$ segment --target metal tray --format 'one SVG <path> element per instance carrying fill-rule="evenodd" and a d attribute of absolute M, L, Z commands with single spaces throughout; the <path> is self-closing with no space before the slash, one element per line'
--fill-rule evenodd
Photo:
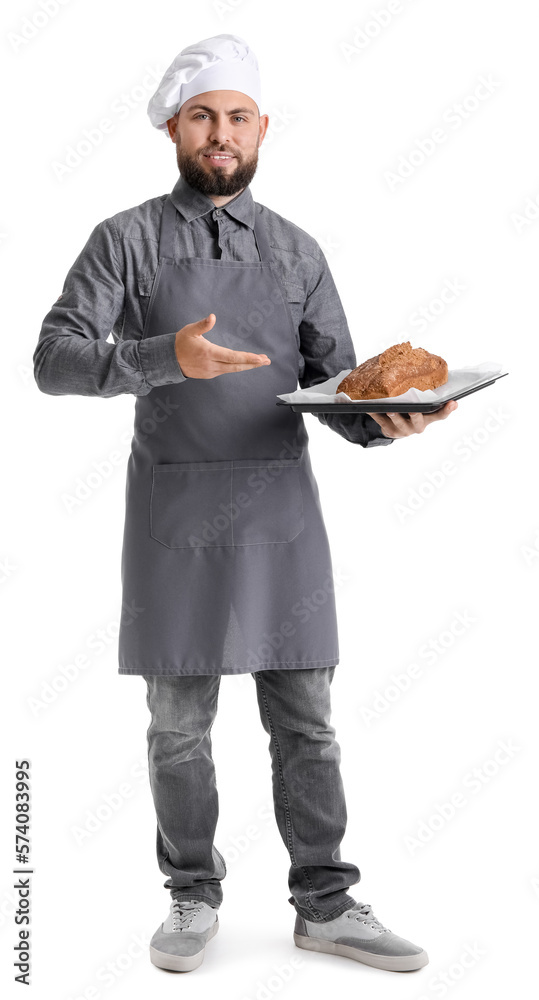
<path fill-rule="evenodd" d="M 408 413 L 412 412 L 429 413 L 435 412 L 440 409 L 450 400 L 456 400 L 482 389 L 509 373 L 505 372 L 470 388 L 445 396 L 434 401 L 416 402 L 397 402 L 398 397 L 394 398 L 389 405 L 383 401 L 363 400 L 336 403 L 290 402 L 278 400 L 276 404 L 289 407 L 296 412 L 308 412 L 315 413 L 322 412 L 361 413 L 369 412 L 384 413 L 391 412 Z"/>

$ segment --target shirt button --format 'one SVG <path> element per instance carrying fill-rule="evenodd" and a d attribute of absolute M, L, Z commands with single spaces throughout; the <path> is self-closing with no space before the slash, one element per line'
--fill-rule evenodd
<path fill-rule="evenodd" d="M 221 216 L 222 214 L 222 209 L 218 209 L 215 211 L 215 215 L 217 216 Z"/>

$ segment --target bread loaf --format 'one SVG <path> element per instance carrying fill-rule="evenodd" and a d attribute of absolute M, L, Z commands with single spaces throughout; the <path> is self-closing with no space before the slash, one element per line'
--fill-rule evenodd
<path fill-rule="evenodd" d="M 390 347 L 383 352 L 367 360 L 350 372 L 339 384 L 336 391 L 346 393 L 351 399 L 358 400 L 398 396 L 413 387 L 419 390 L 434 389 L 448 381 L 448 365 L 444 359 L 421 348 L 412 349 L 410 342 L 405 342 Z"/>

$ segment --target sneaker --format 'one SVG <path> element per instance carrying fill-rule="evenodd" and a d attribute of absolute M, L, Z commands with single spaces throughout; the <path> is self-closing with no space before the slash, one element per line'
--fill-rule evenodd
<path fill-rule="evenodd" d="M 150 954 L 151 962 L 160 968 L 175 971 L 190 971 L 201 965 L 204 957 L 205 945 L 217 932 L 219 926 L 216 908 L 199 899 L 186 900 L 180 899 L 172 899 L 169 915 L 156 931 L 150 941 Z"/>
<path fill-rule="evenodd" d="M 308 950 L 340 955 L 383 970 L 392 971 L 409 971 L 416 970 L 428 964 L 429 959 L 425 950 L 401 937 L 396 935 L 377 920 L 370 905 L 357 902 L 353 907 L 345 911 L 333 920 L 325 922 L 307 920 L 297 912 L 294 933 L 294 941 L 297 946 Z"/>

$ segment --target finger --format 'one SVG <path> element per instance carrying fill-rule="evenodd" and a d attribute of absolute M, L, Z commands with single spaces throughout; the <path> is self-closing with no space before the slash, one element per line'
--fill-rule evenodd
<path fill-rule="evenodd" d="M 192 323 L 186 325 L 182 330 L 188 330 L 193 336 L 199 337 L 210 330 L 213 327 L 215 319 L 215 314 L 212 313 L 205 317 Z"/>
<path fill-rule="evenodd" d="M 444 406 L 441 410 L 437 412 L 436 416 L 440 419 L 445 419 L 450 413 L 454 411 L 458 408 L 458 404 L 456 400 L 449 400 Z"/>
<path fill-rule="evenodd" d="M 408 418 L 410 427 L 411 427 L 410 433 L 422 433 L 427 423 L 424 413 L 413 411 L 406 414 Z"/>
<path fill-rule="evenodd" d="M 389 418 L 387 414 L 368 412 L 368 415 L 372 417 L 379 425 L 384 434 L 391 437 L 395 436 L 396 428 L 395 426 Z"/>
<path fill-rule="evenodd" d="M 407 414 L 396 412 L 388 412 L 388 416 L 393 425 L 394 429 L 399 433 L 399 436 L 407 436 L 415 432 L 420 432 L 424 429 L 424 425 L 421 419 L 417 420 L 418 417 L 422 419 L 422 414 Z M 416 418 L 415 420 L 412 420 L 412 416 Z"/>
<path fill-rule="evenodd" d="M 390 426 L 394 426 L 392 420 L 390 419 L 392 415 L 387 413 L 378 412 L 374 413 L 369 412 L 368 415 L 372 417 L 382 428 Z"/>
<path fill-rule="evenodd" d="M 211 348 L 209 355 L 211 360 L 227 365 L 257 365 L 271 362 L 266 354 L 258 354 L 247 352 L 231 350 L 209 342 Z"/>
<path fill-rule="evenodd" d="M 247 370 L 251 370 L 254 368 L 263 366 L 270 362 L 262 362 L 258 364 L 223 364 L 219 362 L 214 363 L 214 367 L 217 368 L 216 374 L 219 375 L 237 372 Z"/>
<path fill-rule="evenodd" d="M 449 400 L 443 407 L 431 414 L 428 414 L 426 418 L 426 424 L 436 420 L 445 419 L 451 413 L 458 408 L 458 403 L 454 400 Z"/>

